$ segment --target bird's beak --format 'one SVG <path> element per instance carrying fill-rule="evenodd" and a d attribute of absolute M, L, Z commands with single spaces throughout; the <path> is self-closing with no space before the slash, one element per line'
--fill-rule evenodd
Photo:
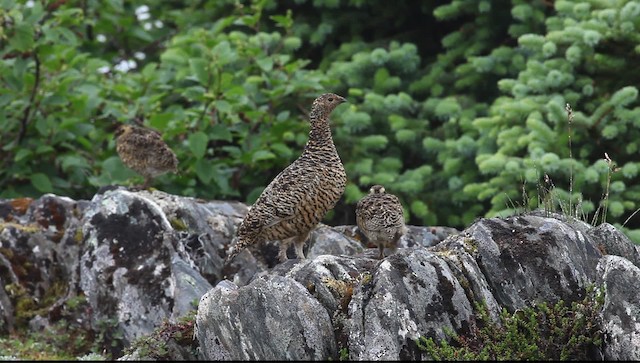
<path fill-rule="evenodd" d="M 346 99 L 340 96 L 338 96 L 338 98 L 339 104 L 343 103 L 348 102 Z"/>

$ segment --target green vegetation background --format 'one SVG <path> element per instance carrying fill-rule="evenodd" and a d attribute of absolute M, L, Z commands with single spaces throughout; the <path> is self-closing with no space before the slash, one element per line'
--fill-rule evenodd
<path fill-rule="evenodd" d="M 139 121 L 159 130 L 180 159 L 180 174 L 160 176 L 153 185 L 169 193 L 211 199 L 229 199 L 252 203 L 269 181 L 301 153 L 308 131 L 306 113 L 313 98 L 327 90 L 343 95 L 350 101 L 333 112 L 334 139 L 347 170 L 349 181 L 344 197 L 327 219 L 328 224 L 354 223 L 354 205 L 375 182 L 401 197 L 410 224 L 464 227 L 480 216 L 503 216 L 539 207 L 561 210 L 596 224 L 604 220 L 623 228 L 634 241 L 640 241 L 640 188 L 639 182 L 640 106 L 638 99 L 640 52 L 640 2 L 607 0 L 590 1 L 468 0 L 436 1 L 336 0 L 96 1 L 22 1 L 0 0 L 0 198 L 35 197 L 51 192 L 76 198 L 90 198 L 102 186 L 140 181 L 140 177 L 123 166 L 114 150 L 113 123 Z M 565 107 L 568 102 L 574 111 L 571 123 Z"/>

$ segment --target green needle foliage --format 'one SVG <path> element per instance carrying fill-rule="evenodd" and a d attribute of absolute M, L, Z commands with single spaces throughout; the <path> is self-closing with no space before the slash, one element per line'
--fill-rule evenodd
<path fill-rule="evenodd" d="M 418 347 L 435 360 L 595 360 L 601 360 L 598 353 L 603 341 L 603 333 L 600 329 L 600 320 L 599 312 L 603 304 L 602 295 L 589 292 L 583 300 L 566 305 L 562 300 L 552 305 L 542 303 L 519 310 L 512 314 L 503 309 L 497 322 L 493 321 L 485 305 L 480 303 L 475 304 L 476 318 L 472 322 L 469 334 L 457 335 L 452 332 L 447 332 L 452 341 L 443 340 L 437 343 L 431 338 L 421 337 L 417 342 Z"/>
<path fill-rule="evenodd" d="M 271 179 L 301 153 L 309 129 L 305 118 L 312 98 L 327 90 L 347 96 L 349 103 L 334 112 L 334 138 L 349 178 L 345 194 L 327 223 L 354 223 L 354 204 L 376 182 L 401 197 L 410 224 L 464 227 L 478 217 L 504 216 L 539 207 L 562 210 L 567 214 L 597 223 L 605 221 L 624 227 L 631 238 L 640 242 L 638 163 L 640 110 L 638 99 L 639 74 L 630 71 L 640 60 L 640 1 L 597 1 L 575 0 L 542 1 L 454 0 L 438 4 L 416 0 L 401 2 L 349 0 L 225 0 L 213 2 L 120 0 L 73 2 L 11 1 L 0 2 L 0 124 L 0 197 L 37 196 L 48 192 L 89 199 L 100 186 L 141 182 L 141 177 L 124 167 L 114 151 L 113 123 L 138 121 L 160 130 L 178 157 L 180 174 L 157 177 L 154 186 L 167 192 L 210 199 L 237 199 L 251 204 Z M 571 124 L 567 116 L 567 103 L 574 109 Z"/>

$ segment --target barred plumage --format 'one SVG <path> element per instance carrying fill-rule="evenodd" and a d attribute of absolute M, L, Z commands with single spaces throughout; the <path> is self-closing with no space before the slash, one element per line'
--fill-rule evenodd
<path fill-rule="evenodd" d="M 384 187 L 380 185 L 374 185 L 370 190 L 369 194 L 361 199 L 357 204 L 356 209 L 356 219 L 357 225 L 362 234 L 371 242 L 377 245 L 379 249 L 379 259 L 384 258 L 384 248 L 390 248 L 395 251 L 397 244 L 402 235 L 407 232 L 407 227 L 405 226 L 402 206 L 399 200 L 395 195 L 387 193 Z"/>
<path fill-rule="evenodd" d="M 343 97 L 330 93 L 319 96 L 313 103 L 309 115 L 310 127 L 309 138 L 301 156 L 276 176 L 257 199 L 237 229 L 236 241 L 227 258 L 226 263 L 230 262 L 237 254 L 247 247 L 267 241 L 281 241 L 278 257 L 281 262 L 288 258 L 286 252 L 289 244 L 294 243 L 296 257 L 304 259 L 303 247 L 311 230 L 315 228 L 329 210 L 333 208 L 344 192 L 346 181 L 346 173 L 333 141 L 330 126 L 329 115 L 338 105 L 346 101 Z"/>
<path fill-rule="evenodd" d="M 178 161 L 175 154 L 162 139 L 161 135 L 158 131 L 137 126 L 131 125 L 123 124 L 118 126 L 115 132 L 116 144 L 116 149 L 118 154 L 125 165 L 143 176 L 145 179 L 142 189 L 148 187 L 152 179 L 167 172 L 177 172 Z"/>

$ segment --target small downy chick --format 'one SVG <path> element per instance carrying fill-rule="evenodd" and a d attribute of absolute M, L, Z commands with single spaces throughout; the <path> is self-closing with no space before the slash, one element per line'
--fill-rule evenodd
<path fill-rule="evenodd" d="M 377 245 L 379 249 L 379 259 L 384 258 L 384 248 L 396 249 L 399 240 L 408 230 L 404 223 L 403 208 L 398 198 L 394 195 L 386 192 L 385 188 L 380 185 L 374 185 L 370 190 L 368 195 L 364 197 L 357 203 L 356 210 L 356 222 L 360 231 L 365 237 L 369 241 Z"/>
<path fill-rule="evenodd" d="M 116 148 L 118 154 L 125 165 L 143 176 L 145 180 L 141 188 L 147 188 L 154 178 L 167 172 L 177 172 L 178 161 L 176 155 L 162 139 L 161 135 L 158 131 L 133 125 L 123 124 L 118 126 L 115 132 Z"/>

